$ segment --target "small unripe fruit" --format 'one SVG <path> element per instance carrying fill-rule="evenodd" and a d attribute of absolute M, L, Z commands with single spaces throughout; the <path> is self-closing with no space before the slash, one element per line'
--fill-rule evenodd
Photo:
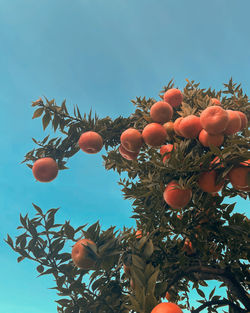
<path fill-rule="evenodd" d="M 167 135 L 167 139 L 172 139 L 175 134 L 174 128 L 174 124 L 171 120 L 170 122 L 164 123 L 163 126 L 165 128 Z"/>

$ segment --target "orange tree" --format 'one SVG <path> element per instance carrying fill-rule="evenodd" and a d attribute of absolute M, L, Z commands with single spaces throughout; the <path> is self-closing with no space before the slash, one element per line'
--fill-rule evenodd
<path fill-rule="evenodd" d="M 44 130 L 49 124 L 59 136 L 51 139 L 47 136 L 41 141 L 34 140 L 36 148 L 26 154 L 24 162 L 31 168 L 36 179 L 44 182 L 53 180 L 59 171 L 66 168 L 66 161 L 81 149 L 88 153 L 97 153 L 104 147 L 106 151 L 103 157 L 105 169 L 127 174 L 125 179 L 119 181 L 125 199 L 132 199 L 133 217 L 136 221 L 137 229 L 126 228 L 119 230 L 112 227 L 102 231 L 98 222 L 90 226 L 84 225 L 74 228 L 69 221 L 58 225 L 55 220 L 56 209 L 51 209 L 46 212 L 33 203 L 36 213 L 34 217 L 20 216 L 20 234 L 14 241 L 8 234 L 6 241 L 19 255 L 18 262 L 26 258 L 38 263 L 37 270 L 40 276 L 50 274 L 54 277 L 58 294 L 58 312 L 65 313 L 110 313 L 134 312 L 141 313 L 176 313 L 185 308 L 194 313 L 207 309 L 214 313 L 218 308 L 228 306 L 229 312 L 250 312 L 249 285 L 249 220 L 245 215 L 234 212 L 235 203 L 226 203 L 226 199 L 239 196 L 245 199 L 249 196 L 249 133 L 248 129 L 249 109 L 248 97 L 242 92 L 242 88 L 230 80 L 221 91 L 200 89 L 198 83 L 188 81 L 183 91 L 176 89 L 172 81 L 160 92 L 158 100 L 141 98 L 134 99 L 135 112 L 128 117 L 119 117 L 113 120 L 109 117 L 101 118 L 87 114 L 82 115 L 76 105 L 71 116 L 64 101 L 59 107 L 54 100 L 40 99 L 32 103 L 35 110 L 33 118 L 41 117 Z M 224 296 L 215 288 L 209 293 L 205 291 L 209 280 L 216 280 L 226 289 Z M 195 308 L 190 305 L 189 292 L 194 288 L 199 296 L 199 306 Z M 170 302 L 169 306 L 162 302 L 166 296 Z M 66 248 L 68 241 L 73 247 L 72 251 Z"/>

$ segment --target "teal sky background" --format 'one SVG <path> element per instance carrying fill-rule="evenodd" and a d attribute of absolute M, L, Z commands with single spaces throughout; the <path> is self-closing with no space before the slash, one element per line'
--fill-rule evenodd
<path fill-rule="evenodd" d="M 58 104 L 66 98 L 69 110 L 75 104 L 79 105 L 81 112 L 89 112 L 91 106 L 101 118 L 108 115 L 114 118 L 120 115 L 127 116 L 135 109 L 130 101 L 137 96 L 143 96 L 157 98 L 160 90 L 173 78 L 177 87 L 184 88 L 186 78 L 200 82 L 202 88 L 212 87 L 218 90 L 233 77 L 234 81 L 241 84 L 245 93 L 250 94 L 250 22 L 249 18 L 250 6 L 249 0 L 172 1 L 166 0 L 72 0 L 0 0 L 0 210 L 0 313 L 56 313 L 56 292 L 47 288 L 55 286 L 51 277 L 36 278 L 35 264 L 25 260 L 19 264 L 16 260 L 17 256 L 3 240 L 8 232 L 13 237 L 18 235 L 19 215 L 28 213 L 33 217 L 32 201 L 45 210 L 54 207 L 60 207 L 57 217 L 58 223 L 70 219 L 73 225 L 92 223 L 99 219 L 104 229 L 111 225 L 124 226 L 134 226 L 134 222 L 129 218 L 132 212 L 129 201 L 124 201 L 117 182 L 119 178 L 117 173 L 104 171 L 101 155 L 88 155 L 80 152 L 69 161 L 70 170 L 60 172 L 56 180 L 48 184 L 35 182 L 29 167 L 20 164 L 26 152 L 32 149 L 34 145 L 31 138 L 42 139 L 49 133 L 53 134 L 50 129 L 43 132 L 40 120 L 32 120 L 31 102 L 42 96 L 55 99 Z M 237 211 L 245 214 L 249 203 L 237 198 Z"/>

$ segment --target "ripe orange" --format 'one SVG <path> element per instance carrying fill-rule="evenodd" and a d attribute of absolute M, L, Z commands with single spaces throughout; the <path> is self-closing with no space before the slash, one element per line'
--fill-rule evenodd
<path fill-rule="evenodd" d="M 229 179 L 233 187 L 237 190 L 246 191 L 250 191 L 250 185 L 248 185 L 247 178 L 249 174 L 250 170 L 250 160 L 244 162 L 241 162 L 239 165 L 232 168 L 228 174 Z"/>
<path fill-rule="evenodd" d="M 159 101 L 152 105 L 150 112 L 150 115 L 153 121 L 159 123 L 164 123 L 170 121 L 173 115 L 173 110 L 172 106 L 168 103 L 163 101 Z"/>
<path fill-rule="evenodd" d="M 172 208 L 177 210 L 182 208 L 186 206 L 191 199 L 192 195 L 192 191 L 189 189 L 185 188 L 181 188 L 181 186 L 175 181 L 171 181 L 167 186 L 163 194 L 164 199 L 167 204 Z"/>
<path fill-rule="evenodd" d="M 178 130 L 184 138 L 188 138 L 192 139 L 197 137 L 202 129 L 201 123 L 200 122 L 200 118 L 194 115 L 190 115 L 185 117 L 180 121 L 178 128 Z"/>
<path fill-rule="evenodd" d="M 163 155 L 166 153 L 167 153 L 163 158 L 163 162 L 164 162 L 171 157 L 171 152 L 173 149 L 173 145 L 171 144 L 166 144 L 168 145 L 163 145 L 160 149 L 160 154 Z"/>
<path fill-rule="evenodd" d="M 163 145 L 166 140 L 166 131 L 164 127 L 160 124 L 156 123 L 150 123 L 143 129 L 142 136 L 146 144 L 147 144 L 153 147 Z"/>
<path fill-rule="evenodd" d="M 133 289 L 134 291 L 135 287 L 135 283 L 133 279 L 131 277 L 130 280 L 130 285 L 131 289 Z"/>
<path fill-rule="evenodd" d="M 184 243 L 183 250 L 188 254 L 186 255 L 191 255 L 195 253 L 195 249 L 193 248 L 192 243 L 189 238 L 186 238 Z"/>
<path fill-rule="evenodd" d="M 173 88 L 168 90 L 167 90 L 164 95 L 163 98 L 165 102 L 169 103 L 172 107 L 176 108 L 180 105 L 183 100 L 183 96 L 180 90 L 175 88 Z"/>
<path fill-rule="evenodd" d="M 200 121 L 203 128 L 210 134 L 216 135 L 221 133 L 225 130 L 227 126 L 229 121 L 228 112 L 221 107 L 219 106 L 210 106 L 205 109 L 200 115 Z"/>
<path fill-rule="evenodd" d="M 229 135 L 231 135 L 237 133 L 241 128 L 241 119 L 239 114 L 238 113 L 238 112 L 230 110 L 227 110 L 228 115 L 229 119 L 228 125 L 227 126 L 225 130 L 224 129 L 224 134 Z"/>
<path fill-rule="evenodd" d="M 174 123 L 174 130 L 177 135 L 182 136 L 182 135 L 179 129 L 180 122 L 183 120 L 183 117 L 180 117 L 176 119 Z"/>
<path fill-rule="evenodd" d="M 218 147 L 222 145 L 224 141 L 224 135 L 222 134 L 213 135 L 208 133 L 205 129 L 202 129 L 200 133 L 199 134 L 199 140 L 202 145 L 206 147 L 209 147 L 211 145 L 216 146 Z"/>
<path fill-rule="evenodd" d="M 141 230 L 137 230 L 135 234 L 137 239 L 143 238 L 142 237 L 142 231 Z"/>
<path fill-rule="evenodd" d="M 77 241 L 73 247 L 72 250 L 72 259 L 75 265 L 79 268 L 83 269 L 88 270 L 93 268 L 95 264 L 95 259 L 96 245 L 92 240 L 88 239 L 82 239 L 78 241 Z"/>
<path fill-rule="evenodd" d="M 246 114 L 244 114 L 244 113 L 240 111 L 236 111 L 239 115 L 241 119 L 241 127 L 240 131 L 241 130 L 247 127 L 248 123 L 248 120 Z"/>
<path fill-rule="evenodd" d="M 124 264 L 123 267 L 124 272 L 126 276 L 130 276 L 131 272 L 130 271 L 130 267 Z"/>
<path fill-rule="evenodd" d="M 122 157 L 128 160 L 135 160 L 137 157 L 139 153 L 140 152 L 133 152 L 127 151 L 121 144 L 119 147 L 119 151 Z"/>
<path fill-rule="evenodd" d="M 219 100 L 216 98 L 211 98 L 210 101 L 211 106 L 212 105 L 216 105 L 220 106 L 221 104 L 220 100 Z"/>
<path fill-rule="evenodd" d="M 102 148 L 103 146 L 103 140 L 101 136 L 97 133 L 93 131 L 87 131 L 81 135 L 79 139 L 78 144 L 81 150 L 87 153 L 92 154 L 98 153 Z"/>
<path fill-rule="evenodd" d="M 175 133 L 174 128 L 174 124 L 171 120 L 170 122 L 164 123 L 163 126 L 165 128 L 167 135 L 167 139 L 169 139 L 167 140 L 172 139 L 172 137 L 173 137 Z"/>
<path fill-rule="evenodd" d="M 169 292 L 166 292 L 165 298 L 169 301 L 171 300 L 171 296 Z"/>
<path fill-rule="evenodd" d="M 46 158 L 42 158 L 35 161 L 33 166 L 32 169 L 33 174 L 36 180 L 40 181 L 41 182 L 49 182 L 56 178 L 56 177 L 58 173 L 58 168 L 57 164 L 55 160 L 49 157 L 44 157 Z"/>
<path fill-rule="evenodd" d="M 121 144 L 127 151 L 132 152 L 138 152 L 140 149 L 143 143 L 142 136 L 140 132 L 134 128 L 129 128 L 122 133 L 120 138 Z"/>
<path fill-rule="evenodd" d="M 183 313 L 183 312 L 179 306 L 174 303 L 170 302 L 163 302 L 155 306 L 151 312 L 152 313 Z"/>
<path fill-rule="evenodd" d="M 205 192 L 212 193 L 217 192 L 222 188 L 224 184 L 224 180 L 223 180 L 216 185 L 217 172 L 214 170 L 210 170 L 212 171 L 202 172 L 200 175 L 198 180 L 198 184 L 201 189 Z"/>

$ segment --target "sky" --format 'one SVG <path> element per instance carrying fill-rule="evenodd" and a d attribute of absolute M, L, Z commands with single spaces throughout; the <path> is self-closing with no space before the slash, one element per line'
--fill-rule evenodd
<path fill-rule="evenodd" d="M 118 184 L 119 176 L 113 172 L 106 172 L 103 166 L 101 154 L 89 155 L 79 152 L 68 163 L 70 170 L 60 172 L 56 180 L 48 184 L 36 183 L 30 169 L 21 163 L 25 154 L 35 146 L 30 138 L 43 139 L 46 134 L 53 133 L 50 129 L 43 133 L 41 120 L 32 120 L 33 110 L 30 103 L 42 96 L 55 100 L 59 104 L 66 98 L 69 110 L 76 103 L 82 112 L 89 112 L 91 107 L 101 117 L 128 116 L 134 108 L 130 101 L 138 96 L 157 98 L 160 90 L 174 77 L 175 87 L 184 88 L 186 78 L 200 82 L 202 88 L 222 89 L 232 76 L 234 81 L 242 84 L 243 92 L 250 94 L 249 80 L 250 76 L 250 22 L 249 18 L 250 4 L 249 0 L 242 0 L 238 2 L 231 0 L 190 1 L 150 0 L 72 0 L 0 0 L 0 144 L 1 148 L 0 165 L 0 313 L 56 313 L 56 294 L 54 290 L 48 290 L 55 285 L 50 276 L 37 278 L 36 264 L 25 260 L 18 264 L 16 260 L 17 256 L 3 240 L 8 232 L 12 237 L 18 236 L 19 214 L 34 216 L 32 201 L 44 210 L 60 207 L 57 217 L 57 222 L 62 223 L 69 219 L 76 228 L 79 224 L 92 223 L 99 219 L 103 229 L 116 224 L 118 228 L 135 225 L 134 221 L 129 218 L 132 214 L 131 203 L 124 200 Z M 237 198 L 236 211 L 246 214 L 247 202 Z"/>

